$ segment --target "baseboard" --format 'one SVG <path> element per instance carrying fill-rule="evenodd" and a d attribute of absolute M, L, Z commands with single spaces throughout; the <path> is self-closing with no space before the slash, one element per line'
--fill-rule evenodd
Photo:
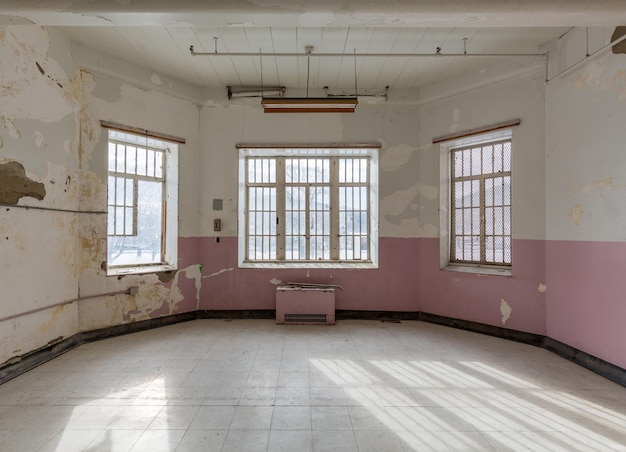
<path fill-rule="evenodd" d="M 409 321 L 421 321 L 501 338 L 544 348 L 626 388 L 626 370 L 587 353 L 545 336 L 489 325 L 427 313 L 416 312 L 366 311 L 336 310 L 336 320 L 370 320 L 395 322 L 404 320 Z M 82 344 L 122 335 L 129 334 L 198 319 L 275 319 L 275 310 L 200 310 L 191 312 L 162 317 L 78 333 L 73 336 L 14 359 L 0 368 L 0 384 L 5 382 L 54 358 Z"/>
<path fill-rule="evenodd" d="M 417 318 L 421 321 L 464 330 L 487 335 L 523 343 L 535 346 L 542 347 L 544 343 L 545 336 L 491 325 L 484 324 L 476 322 L 458 319 L 432 314 L 420 312 Z"/>
<path fill-rule="evenodd" d="M 620 385 L 626 387 L 626 370 L 601 359 L 546 336 L 544 343 L 544 348 L 587 369 Z"/>
<path fill-rule="evenodd" d="M 9 380 L 30 370 L 37 366 L 63 354 L 81 344 L 80 336 L 78 334 L 31 352 L 27 354 L 13 359 L 0 368 L 0 384 L 4 383 Z"/>

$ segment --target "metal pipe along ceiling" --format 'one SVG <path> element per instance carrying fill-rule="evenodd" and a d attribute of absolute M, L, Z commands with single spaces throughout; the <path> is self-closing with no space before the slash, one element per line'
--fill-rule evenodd
<path fill-rule="evenodd" d="M 329 57 L 371 58 L 369 57 L 380 58 L 394 57 L 403 58 L 438 58 L 455 57 L 453 58 L 466 57 L 495 58 L 514 57 L 544 57 L 547 53 L 446 53 L 348 53 L 322 53 L 298 52 L 288 53 L 270 52 L 266 53 L 242 52 L 196 52 L 193 45 L 189 47 L 192 56 L 206 56 L 251 57 Z"/>

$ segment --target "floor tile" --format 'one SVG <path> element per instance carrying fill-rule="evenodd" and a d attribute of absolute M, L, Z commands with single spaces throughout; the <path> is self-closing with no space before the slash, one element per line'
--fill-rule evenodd
<path fill-rule="evenodd" d="M 0 386 L 0 451 L 48 450 L 53 451 L 192 451 L 197 450 L 252 451 L 395 451 L 517 451 L 626 451 L 626 389 L 542 349 L 469 332 L 420 322 L 341 321 L 332 327 L 315 328 L 310 325 L 284 327 L 270 320 L 198 320 L 83 345 Z"/>

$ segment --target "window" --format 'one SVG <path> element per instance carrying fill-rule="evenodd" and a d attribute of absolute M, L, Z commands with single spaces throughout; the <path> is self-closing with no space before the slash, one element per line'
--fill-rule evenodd
<path fill-rule="evenodd" d="M 134 273 L 176 269 L 177 251 L 177 144 L 151 137 L 110 129 L 108 133 L 108 177 L 107 268 L 108 274 Z"/>
<path fill-rule="evenodd" d="M 244 265 L 258 263 L 292 263 L 301 266 L 314 266 L 319 263 L 354 264 L 372 264 L 376 262 L 377 216 L 377 195 L 373 192 L 377 184 L 377 149 L 363 148 L 319 149 L 265 149 L 245 148 L 240 150 L 240 204 L 245 207 L 240 212 L 240 263 Z"/>
<path fill-rule="evenodd" d="M 451 186 L 451 201 L 450 262 L 507 266 L 511 264 L 511 137 L 501 140 L 450 148 Z"/>

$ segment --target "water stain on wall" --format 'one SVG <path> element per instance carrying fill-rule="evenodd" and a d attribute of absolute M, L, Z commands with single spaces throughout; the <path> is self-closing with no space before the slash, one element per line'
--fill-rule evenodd
<path fill-rule="evenodd" d="M 577 205 L 572 206 L 568 213 L 568 217 L 577 225 L 580 225 L 582 218 L 584 212 L 582 208 L 579 204 L 575 204 Z"/>
<path fill-rule="evenodd" d="M 15 161 L 10 161 L 0 165 L 0 203 L 16 205 L 21 197 L 32 197 L 42 201 L 46 195 L 45 184 L 34 181 L 27 177 L 23 165 Z"/>

